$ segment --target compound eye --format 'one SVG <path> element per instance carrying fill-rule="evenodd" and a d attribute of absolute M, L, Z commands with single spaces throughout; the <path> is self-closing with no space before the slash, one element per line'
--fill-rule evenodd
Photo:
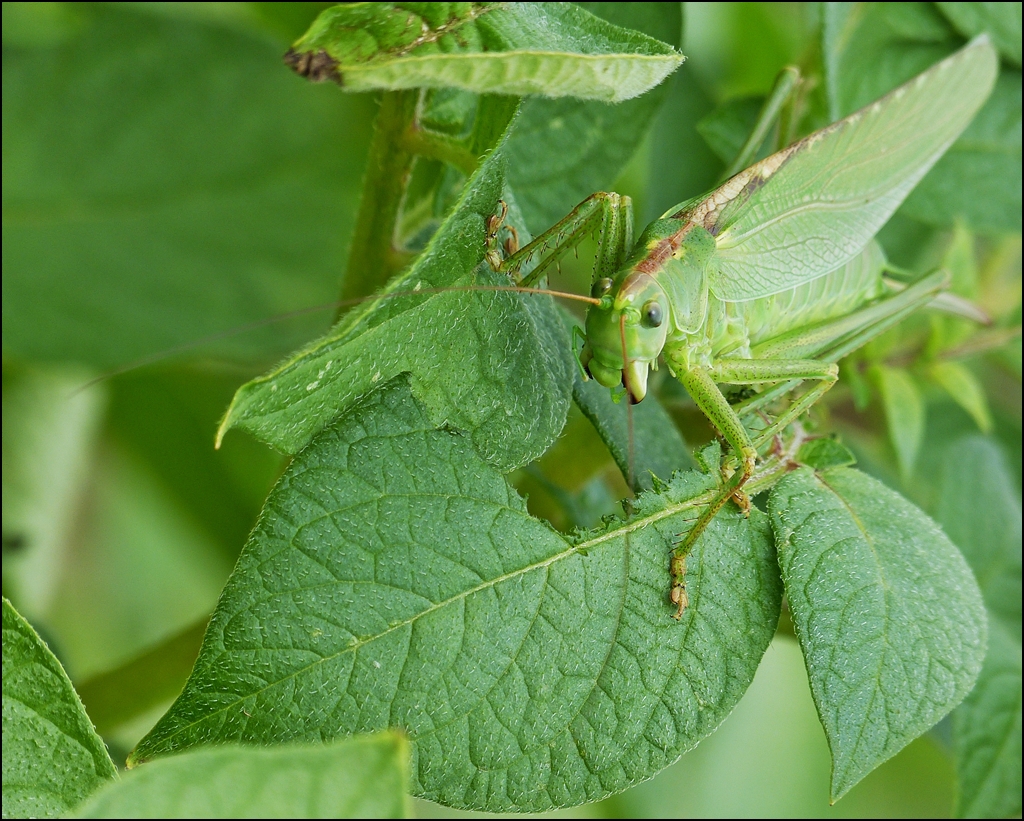
<path fill-rule="evenodd" d="M 652 328 L 657 328 L 664 322 L 664 315 L 662 306 L 655 300 L 651 300 L 644 305 L 642 316 L 642 324 L 647 327 Z"/>
<path fill-rule="evenodd" d="M 612 289 L 614 284 L 612 278 L 605 277 L 597 280 L 594 284 L 592 290 L 592 296 L 596 298 L 602 297 L 609 293 Z"/>

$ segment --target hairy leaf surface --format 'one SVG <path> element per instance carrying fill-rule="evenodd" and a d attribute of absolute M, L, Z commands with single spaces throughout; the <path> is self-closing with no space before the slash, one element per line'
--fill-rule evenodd
<path fill-rule="evenodd" d="M 718 516 L 689 559 L 690 607 L 678 624 L 668 601 L 668 550 L 718 484 L 718 475 L 682 473 L 663 494 L 642 496 L 633 517 L 569 541 L 527 514 L 524 501 L 480 457 L 464 435 L 436 429 L 400 379 L 370 396 L 297 456 L 274 491 L 215 612 L 195 670 L 181 697 L 131 756 L 135 762 L 200 744 L 225 741 L 273 742 L 294 739 L 323 739 L 393 727 L 405 730 L 413 745 L 413 792 L 451 806 L 495 811 L 547 809 L 595 800 L 653 776 L 718 726 L 745 690 L 776 627 L 781 593 L 767 521 L 755 509 L 749 520 L 732 510 Z"/>
<path fill-rule="evenodd" d="M 571 387 L 569 342 L 550 298 L 498 290 L 471 290 L 476 285 L 500 289 L 510 281 L 492 274 L 483 261 L 487 219 L 497 211 L 504 184 L 506 164 L 500 150 L 494 151 L 467 184 L 460 201 L 410 270 L 391 284 L 380 299 L 355 309 L 327 334 L 266 375 L 239 388 L 218 434 L 239 426 L 287 453 L 295 453 L 362 395 L 400 373 L 411 373 L 413 393 L 426 405 L 435 424 L 470 430 L 482 455 L 501 470 L 510 470 L 541 455 L 562 429 L 568 409 Z"/>
<path fill-rule="evenodd" d="M 215 749 L 194 751 L 152 763 L 126 774 L 120 781 L 95 794 L 74 814 L 80 818 L 240 818 L 251 817 L 356 818 L 399 818 L 409 816 L 406 793 L 408 744 L 400 734 L 384 733 L 379 735 L 358 737 L 327 744 L 289 745 L 267 750 L 228 744 Z"/>
<path fill-rule="evenodd" d="M 986 622 L 980 591 L 962 555 L 932 520 L 894 491 L 854 469 L 840 467 L 817 474 L 805 467 L 784 477 L 771 493 L 769 505 L 787 597 L 807 665 L 812 693 L 831 748 L 833 762 L 832 797 L 838 799 L 874 768 L 932 726 L 963 699 L 975 683 L 984 657 Z"/>
<path fill-rule="evenodd" d="M 86 796 L 104 782 L 116 776 L 115 768 L 61 665 L 32 628 L 4 597 L 2 604 L 3 614 L 3 718 L 3 817 L 58 817 L 73 808 Z"/>
<path fill-rule="evenodd" d="M 568 96 L 617 102 L 635 97 L 658 84 L 684 60 L 672 47 L 640 33 L 612 25 L 571 3 L 358 3 L 335 6 L 323 12 L 286 58 L 298 72 L 315 80 L 332 80 L 349 91 L 430 87 L 452 87 L 474 92 L 519 95 Z"/>

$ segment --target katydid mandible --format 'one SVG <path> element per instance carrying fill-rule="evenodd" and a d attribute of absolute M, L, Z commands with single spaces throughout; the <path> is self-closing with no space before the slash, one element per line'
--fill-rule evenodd
<path fill-rule="evenodd" d="M 998 70 L 998 56 L 984 35 L 875 102 L 750 166 L 710 193 L 672 207 L 633 243 L 630 199 L 609 193 L 593 194 L 565 218 L 522 249 L 506 246 L 507 258 L 497 249 L 496 230 L 490 230 L 488 258 L 494 267 L 513 276 L 517 285 L 530 286 L 585 236 L 599 230 L 599 248 L 591 296 L 600 302 L 588 310 L 580 363 L 588 375 L 607 388 L 624 387 L 632 402 L 646 395 L 649 370 L 657 369 L 659 355 L 731 448 L 720 496 L 710 503 L 671 558 L 672 599 L 679 619 L 686 605 L 685 557 L 705 526 L 730 498 L 749 505 L 741 489 L 757 468 L 759 452 L 814 404 L 838 379 L 837 361 L 932 299 L 946 286 L 943 272 L 935 272 L 902 289 L 884 280 L 885 260 L 873 237 L 924 175 L 969 124 L 992 89 Z M 761 430 L 750 431 L 754 414 L 809 379 L 815 383 Z M 776 384 L 732 405 L 718 385 L 762 386 Z M 534 260 L 537 266 L 524 278 L 518 272 Z"/>

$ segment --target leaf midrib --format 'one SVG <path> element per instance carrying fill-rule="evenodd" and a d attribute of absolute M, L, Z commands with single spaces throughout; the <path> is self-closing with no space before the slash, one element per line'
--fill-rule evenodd
<path fill-rule="evenodd" d="M 190 729 L 242 704 L 248 700 L 259 696 L 268 690 L 307 672 L 319 665 L 336 659 L 349 652 L 354 652 L 371 643 L 430 614 L 481 591 L 505 581 L 525 575 L 534 570 L 544 568 L 580 552 L 584 554 L 616 538 L 625 537 L 645 527 L 711 500 L 719 490 L 715 487 L 689 499 L 668 505 L 659 511 L 626 523 L 621 528 L 603 533 L 589 540 L 570 545 L 564 550 L 545 559 L 507 573 L 466 590 L 396 623 L 374 636 L 358 639 L 336 653 L 323 657 L 308 665 L 301 667 L 265 686 L 232 701 L 176 729 L 162 738 L 159 747 L 148 753 L 145 758 L 129 757 L 129 765 L 134 766 L 150 759 L 154 753 L 173 751 L 174 747 L 168 747 L 167 742 Z"/>

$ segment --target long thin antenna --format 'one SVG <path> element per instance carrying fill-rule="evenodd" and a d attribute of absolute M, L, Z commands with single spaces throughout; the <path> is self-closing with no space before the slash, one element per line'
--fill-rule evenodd
<path fill-rule="evenodd" d="M 593 304 L 600 304 L 600 300 L 591 297 L 548 289 L 517 286 L 477 285 L 417 289 L 378 294 L 357 298 L 335 301 L 285 313 L 220 332 L 152 354 L 147 355 L 105 372 L 87 381 L 68 394 L 69 399 L 97 384 L 125 373 L 165 360 L 218 341 L 295 318 L 319 312 L 353 306 L 367 301 L 405 296 L 438 294 L 447 292 L 502 291 L 545 295 Z"/>

